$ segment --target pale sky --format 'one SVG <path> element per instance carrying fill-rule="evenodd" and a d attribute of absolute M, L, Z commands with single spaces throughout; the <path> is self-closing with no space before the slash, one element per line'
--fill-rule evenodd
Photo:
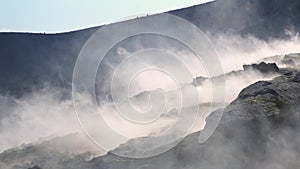
<path fill-rule="evenodd" d="M 164 12 L 171 10 L 187 7 L 208 2 L 213 0 L 90 0 L 83 1 L 85 0 L 0 0 L 0 32 L 44 32 L 48 33 L 63 32 L 85 28 L 115 22 L 127 18 L 131 18 L 135 16 Z"/>

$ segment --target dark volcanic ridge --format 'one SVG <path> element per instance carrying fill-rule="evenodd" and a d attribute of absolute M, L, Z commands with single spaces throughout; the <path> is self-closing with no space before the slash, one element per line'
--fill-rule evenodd
<path fill-rule="evenodd" d="M 42 88 L 46 85 L 52 85 L 61 86 L 70 89 L 74 65 L 81 48 L 92 34 L 101 27 L 96 27 L 88 29 L 66 33 L 56 34 L 7 33 L 0 33 L 0 54 L 1 58 L 0 67 L 0 71 L 2 74 L 0 78 L 0 93 L 5 94 L 11 94 L 17 96 Z M 300 31 L 300 26 L 298 19 L 300 16 L 300 2 L 296 0 L 289 0 L 285 1 L 277 0 L 218 0 L 209 3 L 179 10 L 171 11 L 169 13 L 183 18 L 199 27 L 204 33 L 215 34 L 223 33 L 226 34 L 238 35 L 245 37 L 252 35 L 267 42 L 273 39 L 290 38 L 289 31 L 296 33 Z"/>

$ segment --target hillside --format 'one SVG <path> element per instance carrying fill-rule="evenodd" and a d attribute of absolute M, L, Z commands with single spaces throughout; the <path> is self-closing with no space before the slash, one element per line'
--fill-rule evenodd
<path fill-rule="evenodd" d="M 82 47 L 86 41 L 100 26 L 83 30 L 65 33 L 55 34 L 8 33 L 0 33 L 0 54 L 1 58 L 0 67 L 0 71 L 2 75 L 0 78 L 0 93 L 4 94 L 8 93 L 21 96 L 23 92 L 27 92 L 49 83 L 53 85 L 63 86 L 69 88 L 76 59 Z M 297 32 L 300 30 L 300 25 L 297 18 L 300 18 L 300 2 L 296 0 L 289 0 L 285 1 L 277 0 L 221 0 L 188 8 L 168 12 L 183 18 L 199 27 L 203 32 L 211 34 L 226 33 L 245 36 L 249 34 L 253 35 L 260 39 L 265 40 L 277 38 L 288 38 L 287 30 Z"/>
<path fill-rule="evenodd" d="M 185 44 L 177 45 L 181 42 L 161 35 L 143 34 L 129 37 L 113 46 L 99 65 L 92 85 L 95 90 L 73 95 L 72 91 L 73 73 L 77 58 L 86 42 L 101 26 L 75 31 L 55 34 L 17 33 L 0 33 L 0 169 L 151 169 L 200 169 L 295 169 L 300 168 L 300 122 L 300 21 L 300 0 L 217 0 L 209 3 L 166 12 L 184 19 L 200 28 L 217 53 L 223 72 L 213 76 L 207 74 L 207 66 L 215 67 L 219 64 L 205 65 L 199 58 L 195 59 L 193 51 Z M 115 140 L 104 137 L 99 140 L 112 145 L 104 151 L 94 144 L 82 122 L 83 117 L 89 120 L 88 125 L 99 124 L 101 134 L 116 134 L 118 130 L 130 135 L 123 140 Z M 133 121 L 117 108 L 123 107 L 123 111 L 145 113 L 147 109 L 160 110 L 161 103 L 165 103 L 163 111 L 149 128 L 144 124 L 137 127 L 123 121 Z M 122 71 L 119 66 L 135 52 L 146 49 L 163 49 L 169 52 L 174 52 L 183 62 L 173 61 L 169 55 L 152 54 L 153 60 L 134 59 Z M 146 68 L 157 63 L 170 70 L 169 76 L 183 77 L 184 81 L 176 81 L 176 86 L 168 84 L 173 80 L 152 72 L 143 76 L 130 68 Z M 149 21 L 148 25 L 160 24 L 150 19 L 164 15 L 157 14 L 154 16 L 146 16 L 149 20 L 144 17 L 112 24 L 122 29 L 140 21 Z M 177 145 L 165 153 L 147 158 L 128 158 L 146 154 L 150 152 L 159 152 L 165 148 Z M 80 116 L 78 110 L 74 110 L 74 96 L 84 104 L 80 107 L 85 116 Z M 163 139 L 159 135 L 170 128 L 175 131 Z M 100 115 L 107 120 L 108 128 L 97 120 Z M 122 86 L 127 77 L 130 81 L 127 92 Z M 178 135 L 177 140 L 166 145 L 164 141 Z M 192 75 L 187 76 L 182 69 L 183 64 L 187 67 Z M 116 152 L 127 153 L 128 157 L 116 156 Z M 98 112 L 90 111 L 91 104 L 95 104 Z M 214 90 L 220 92 L 224 86 L 224 92 L 211 96 Z M 115 77 L 117 86 L 113 89 L 111 84 Z M 179 118 L 184 124 L 175 125 Z M 200 116 L 192 116 L 196 109 Z M 201 40 L 196 39 L 199 46 L 203 45 Z M 207 141 L 201 137 L 211 135 Z M 77 82 L 86 83 L 84 78 Z M 136 151 L 136 146 L 144 151 Z M 222 116 L 220 123 L 215 122 Z M 120 99 L 114 97 L 120 93 Z M 193 124 L 186 119 L 194 120 Z M 192 127 L 185 132 L 186 127 Z M 213 80 L 215 86 L 210 85 Z M 113 33 L 108 36 L 114 37 Z"/>

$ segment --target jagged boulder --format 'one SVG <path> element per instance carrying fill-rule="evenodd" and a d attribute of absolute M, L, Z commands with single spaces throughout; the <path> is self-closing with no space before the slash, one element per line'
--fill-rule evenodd
<path fill-rule="evenodd" d="M 194 86 L 201 86 L 202 85 L 204 81 L 208 80 L 209 78 L 201 76 L 197 76 L 199 77 L 194 78 L 192 84 Z"/>
<path fill-rule="evenodd" d="M 266 117 L 279 115 L 281 112 L 283 107 L 289 106 L 295 104 L 300 98 L 300 82 L 299 78 L 300 76 L 300 72 L 296 72 L 284 76 L 280 76 L 271 81 L 261 81 L 257 82 L 242 90 L 239 95 L 237 99 L 232 102 L 226 109 L 226 115 L 233 119 L 233 117 L 240 118 L 246 118 L 253 119 L 257 117 L 264 116 Z"/>
<path fill-rule="evenodd" d="M 252 70 L 250 69 L 256 70 L 262 73 L 275 73 L 279 72 L 279 70 L 278 66 L 274 63 L 268 63 L 262 62 L 258 64 L 244 65 L 243 64 L 243 68 L 246 72 L 246 70 Z"/>

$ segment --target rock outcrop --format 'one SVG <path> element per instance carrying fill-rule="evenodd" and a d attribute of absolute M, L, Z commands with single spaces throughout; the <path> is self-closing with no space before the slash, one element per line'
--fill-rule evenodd
<path fill-rule="evenodd" d="M 153 168 L 185 168 L 194 169 L 203 168 L 207 169 L 216 168 L 226 169 L 233 168 L 256 169 L 265 168 L 299 168 L 300 164 L 297 159 L 300 154 L 300 135 L 299 133 L 300 127 L 299 123 L 300 119 L 300 87 L 299 78 L 300 72 L 295 71 L 288 75 L 284 75 L 276 78 L 270 81 L 261 81 L 251 85 L 243 90 L 237 98 L 229 105 L 224 110 L 223 118 L 212 137 L 205 144 L 199 144 L 198 141 L 200 132 L 195 133 L 188 136 L 183 140 L 173 149 L 161 155 L 146 159 L 129 159 L 117 157 L 111 154 L 106 156 L 97 158 L 90 162 L 95 168 L 101 163 L 105 163 L 109 159 L 114 161 L 109 163 L 108 168 L 137 168 L 147 164 Z M 220 113 L 218 110 L 213 113 Z"/>
<path fill-rule="evenodd" d="M 246 65 L 244 65 L 243 68 L 244 70 L 248 70 L 251 69 L 256 70 L 262 73 L 275 73 L 279 72 L 279 69 L 275 63 L 268 63 L 262 62 L 258 64 Z"/>
<path fill-rule="evenodd" d="M 63 168 L 82 169 L 80 168 L 93 169 L 97 169 L 101 168 L 110 169 L 147 168 L 181 169 L 185 168 L 192 169 L 204 168 L 207 169 L 218 168 L 222 169 L 241 168 L 248 169 L 275 168 L 279 169 L 288 168 L 300 168 L 300 161 L 297 159 L 300 155 L 300 136 L 299 132 L 300 128 L 300 72 L 295 70 L 294 71 L 278 77 L 270 81 L 259 81 L 249 86 L 240 92 L 239 96 L 224 109 L 222 120 L 211 138 L 205 144 L 199 144 L 198 141 L 200 132 L 193 133 L 182 140 L 177 146 L 165 153 L 154 157 L 142 159 L 134 159 L 119 157 L 111 153 L 104 156 L 88 160 L 84 159 L 83 156 L 75 156 L 71 159 L 61 157 L 57 154 L 50 154 L 48 155 L 60 157 L 58 158 L 53 157 L 46 160 L 47 155 L 30 163 L 31 166 L 38 166 L 41 168 L 49 168 L 50 164 Z M 2 163 L 7 161 L 2 154 Z M 221 110 L 217 110 L 212 114 L 219 114 Z M 55 159 L 50 162 L 49 159 Z"/>

